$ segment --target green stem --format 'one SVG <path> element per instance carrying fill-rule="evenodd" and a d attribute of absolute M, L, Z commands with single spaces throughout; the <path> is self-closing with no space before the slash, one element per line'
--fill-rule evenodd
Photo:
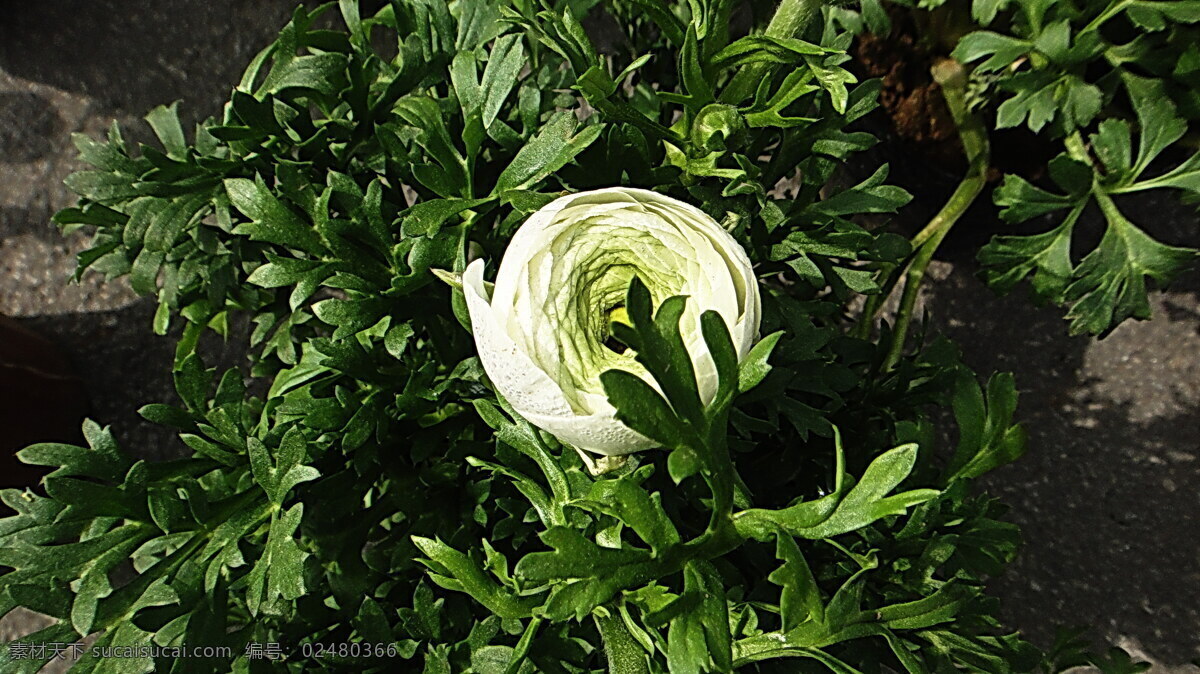
<path fill-rule="evenodd" d="M 530 619 L 525 631 L 514 650 L 504 674 L 518 674 L 522 665 L 526 660 L 529 650 L 534 638 L 544 619 L 535 617 Z"/>
<path fill-rule="evenodd" d="M 609 674 L 650 674 L 646 664 L 645 652 L 630 633 L 617 609 L 609 604 L 604 611 L 596 611 L 592 615 L 603 640 Z"/>
<path fill-rule="evenodd" d="M 1094 163 L 1080 131 L 1076 130 L 1068 134 L 1064 140 L 1064 144 L 1070 157 L 1089 166 L 1094 166 Z"/>
<path fill-rule="evenodd" d="M 1106 22 L 1114 17 L 1131 4 L 1130 0 L 1117 0 L 1108 7 L 1092 21 L 1080 31 L 1080 35 L 1097 29 Z"/>
<path fill-rule="evenodd" d="M 967 173 L 941 210 L 913 239 L 914 254 L 906 275 L 905 286 L 896 318 L 891 344 L 883 365 L 883 371 L 890 370 L 900 360 L 912 318 L 921 283 L 936 250 L 949 231 L 980 194 L 985 185 L 990 152 L 987 131 L 981 120 L 968 109 L 965 94 L 968 75 L 961 65 L 951 60 L 943 60 L 934 65 L 932 71 L 955 121 L 968 163 Z"/>
<path fill-rule="evenodd" d="M 822 4 L 821 0 L 782 0 L 768 25 L 764 34 L 769 37 L 782 38 L 795 38 L 802 34 L 815 17 L 819 15 Z M 753 95 L 763 78 L 767 75 L 771 65 L 764 63 L 752 63 L 739 70 L 722 92 L 720 99 L 723 103 L 736 104 Z"/>
<path fill-rule="evenodd" d="M 889 263 L 882 263 L 876 277 L 884 280 L 879 293 L 867 296 L 863 309 L 854 328 L 850 331 L 850 335 L 864 340 L 869 339 L 875 318 L 882 307 L 885 300 L 890 297 L 904 267 L 900 265 Z"/>

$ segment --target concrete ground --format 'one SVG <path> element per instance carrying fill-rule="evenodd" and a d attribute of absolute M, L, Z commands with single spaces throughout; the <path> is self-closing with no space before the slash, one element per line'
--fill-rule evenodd
<path fill-rule="evenodd" d="M 1056 626 L 1091 624 L 1104 636 L 1157 663 L 1154 672 L 1200 672 L 1190 661 L 1200 657 L 1200 277 L 1191 274 L 1170 291 L 1154 295 L 1155 320 L 1124 325 L 1103 341 L 1068 337 L 1058 308 L 1035 308 L 1018 293 L 998 299 L 979 283 L 969 251 L 994 223 L 987 209 L 977 209 L 959 224 L 934 272 L 925 301 L 933 324 L 960 344 L 969 363 L 980 371 L 1012 370 L 1023 393 L 1018 414 L 1030 432 L 1030 454 L 990 480 L 988 487 L 1012 506 L 1011 519 L 1022 526 L 1027 544 L 1011 573 L 996 583 L 1009 624 L 1047 645 Z M 171 342 L 150 333 L 153 302 L 138 299 L 123 280 L 107 284 L 93 275 L 70 285 L 74 254 L 85 245 L 80 235 L 65 240 L 48 220 L 53 212 L 74 202 L 61 180 L 78 167 L 69 138 L 71 131 L 99 135 L 115 119 L 130 128 L 152 106 L 181 98 L 184 115 L 193 119 L 217 113 L 244 65 L 286 19 L 292 4 L 281 0 L 177 0 L 159 5 L 118 0 L 12 4 L 0 24 L 0 311 L 57 343 L 73 361 L 90 395 L 93 418 L 112 426 L 123 445 L 145 457 L 166 457 L 180 447 L 171 434 L 140 420 L 134 411 L 145 402 L 171 400 Z M 1196 214 L 1153 199 L 1136 203 L 1130 215 L 1170 241 L 1199 244 Z M 14 614 L 0 622 L 0 639 L 34 630 L 40 618 Z M 235 361 L 242 345 L 233 341 L 208 347 Z M 917 204 L 909 217 L 919 219 L 939 203 L 934 197 Z"/>

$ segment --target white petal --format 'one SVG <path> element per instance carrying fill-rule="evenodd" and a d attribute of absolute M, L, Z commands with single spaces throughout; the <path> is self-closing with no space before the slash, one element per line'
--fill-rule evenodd
<path fill-rule="evenodd" d="M 614 409 L 605 402 L 606 410 L 583 416 L 560 417 L 562 416 L 523 415 L 532 424 L 549 432 L 565 444 L 598 454 L 613 456 L 632 453 L 658 447 L 657 443 L 635 432 L 616 420 L 613 415 Z"/>
<path fill-rule="evenodd" d="M 497 389 L 522 416 L 537 415 L 570 416 L 573 412 L 561 390 L 508 336 L 506 331 L 498 325 L 487 297 L 483 282 L 484 261 L 480 259 L 470 263 L 463 275 L 463 289 L 472 323 L 472 330 L 483 367 Z"/>

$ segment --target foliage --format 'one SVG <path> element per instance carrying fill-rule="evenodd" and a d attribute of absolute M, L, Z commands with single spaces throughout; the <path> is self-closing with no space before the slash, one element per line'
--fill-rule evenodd
<path fill-rule="evenodd" d="M 276 40 L 251 63 L 221 115 L 186 134 L 172 105 L 147 115 L 160 145 L 131 148 L 115 126 L 105 141 L 76 137 L 86 169 L 68 179 L 81 204 L 55 216 L 65 229 L 92 227 L 96 237 L 78 265 L 131 283 L 159 301 L 153 329 L 176 340 L 177 405 L 147 404 L 141 415 L 178 430 L 191 455 L 161 464 L 135 460 L 96 424 L 85 425 L 89 448 L 44 443 L 23 450 L 23 461 L 54 468 L 41 493 L 8 489 L 2 498 L 17 514 L 0 521 L 0 603 L 42 611 L 57 622 L 18 643 L 69 642 L 98 631 L 103 645 L 230 645 L 233 655 L 217 660 L 83 658 L 77 671 L 329 671 L 524 672 L 881 671 L 1059 671 L 1089 659 L 1131 669 L 1121 653 L 1093 659 L 1073 643 L 1046 654 L 1000 627 L 985 586 L 1014 557 L 1019 537 L 998 503 L 972 490 L 973 480 L 1024 452 L 1012 377 L 995 374 L 982 389 L 950 343 L 932 338 L 888 367 L 889 332 L 874 341 L 849 334 L 842 319 L 851 299 L 882 292 L 879 271 L 900 265 L 913 251 L 904 237 L 860 226 L 861 214 L 890 214 L 909 200 L 881 167 L 861 183 L 837 190 L 831 180 L 841 163 L 876 140 L 848 126 L 874 108 L 878 82 L 859 82 L 843 67 L 852 35 L 831 21 L 731 36 L 729 0 L 574 2 L 396 0 L 367 16 L 353 0 L 297 11 Z M 617 184 L 654 188 L 696 204 L 721 221 L 748 251 L 764 285 L 764 338 L 739 368 L 721 319 L 706 318 L 704 336 L 721 376 L 718 396 L 702 406 L 677 327 L 685 297 L 654 306 L 636 282 L 626 302 L 632 324 L 613 327 L 658 382 L 658 390 L 617 370 L 602 375 L 605 389 L 627 424 L 663 443 L 608 475 L 591 475 L 577 455 L 517 417 L 491 390 L 475 357 L 461 295 L 432 272 L 461 271 L 470 257 L 497 258 L 524 217 L 560 193 Z M 229 337 L 242 319 L 251 323 L 249 372 L 209 370 L 195 351 L 204 332 Z M 953 409 L 958 446 L 943 452 L 947 430 L 935 428 L 939 405 Z M 596 44 L 581 22 L 598 15 L 622 30 Z M 281 644 L 283 661 L 252 660 L 245 649 L 256 642 Z M 9 644 L 5 671 L 34 672 L 43 662 L 19 657 Z M 1138 267 L 1159 269 L 1158 249 L 1139 241 Z M 391 652 L 314 648 L 347 643 L 395 646 Z M 1164 133 L 1127 166 L 1162 148 Z"/>
<path fill-rule="evenodd" d="M 920 40 L 972 67 L 972 90 L 979 113 L 988 115 L 996 130 L 1025 126 L 1042 140 L 1055 139 L 1063 150 L 1046 165 L 1049 183 L 1038 186 L 1022 175 L 1007 175 L 993 194 L 1002 218 L 1011 224 L 1031 220 L 1052 227 L 1043 233 L 997 236 L 978 253 L 986 281 L 999 291 L 1007 291 L 1028 276 L 1038 297 L 1067 307 L 1071 333 L 1106 334 L 1127 318 L 1149 319 L 1148 281 L 1162 287 L 1195 263 L 1200 252 L 1162 243 L 1126 216 L 1118 204 L 1128 196 L 1154 190 L 1173 190 L 1192 202 L 1200 189 L 1200 155 L 1184 135 L 1200 113 L 1200 53 L 1195 43 L 1200 30 L 1200 3 L 1117 0 L 1078 3 L 1029 0 L 942 0 L 898 3 L 920 16 Z M 886 34 L 890 21 L 878 0 L 864 0 L 858 27 Z M 1077 232 L 1084 210 L 1094 203 L 1106 226 L 1097 246 Z"/>

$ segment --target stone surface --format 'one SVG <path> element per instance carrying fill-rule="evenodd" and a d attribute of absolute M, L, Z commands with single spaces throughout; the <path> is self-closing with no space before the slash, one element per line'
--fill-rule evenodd
<path fill-rule="evenodd" d="M 1187 662 L 1200 656 L 1200 282 L 1195 274 L 1155 297 L 1155 320 L 1126 324 L 1102 341 L 1068 337 L 1058 308 L 1035 308 L 1019 293 L 999 299 L 980 284 L 968 253 L 997 228 L 988 209 L 976 209 L 956 228 L 932 274 L 924 302 L 935 325 L 963 346 L 967 362 L 982 372 L 1013 371 L 1023 394 L 1019 415 L 1031 434 L 1029 455 L 993 476 L 987 487 L 1012 505 L 1011 518 L 1023 527 L 1027 543 L 1020 561 L 996 584 L 1009 623 L 1045 645 L 1058 625 L 1095 624 L 1102 635 L 1158 663 L 1155 672 L 1200 672 Z M 216 114 L 245 63 L 271 38 L 290 12 L 291 3 L 280 0 L 180 0 L 155 5 L 124 0 L 70 1 L 14 4 L 0 24 L 0 310 L 57 343 L 70 357 L 89 390 L 94 418 L 113 427 L 121 443 L 144 457 L 161 458 L 179 450 L 173 435 L 140 420 L 135 410 L 144 403 L 173 400 L 169 371 L 173 343 L 150 333 L 154 302 L 136 298 L 123 279 L 108 284 L 92 275 L 70 285 L 74 256 L 85 244 L 79 236 L 63 239 L 49 221 L 52 212 L 73 202 L 61 179 L 77 168 L 69 133 L 101 134 L 114 119 L 145 137 L 140 118 L 150 107 L 180 99 L 185 120 Z M 1155 234 L 1175 243 L 1200 243 L 1195 214 L 1145 199 L 1129 212 L 1135 221 L 1149 221 Z M 0 638 L 8 639 L 44 625 L 41 617 L 15 612 L 0 622 Z M 918 222 L 938 207 L 939 187 L 910 209 L 908 217 Z M 207 345 L 227 362 L 236 362 L 241 342 Z M 895 177 L 918 175 L 909 164 L 892 172 Z"/>

